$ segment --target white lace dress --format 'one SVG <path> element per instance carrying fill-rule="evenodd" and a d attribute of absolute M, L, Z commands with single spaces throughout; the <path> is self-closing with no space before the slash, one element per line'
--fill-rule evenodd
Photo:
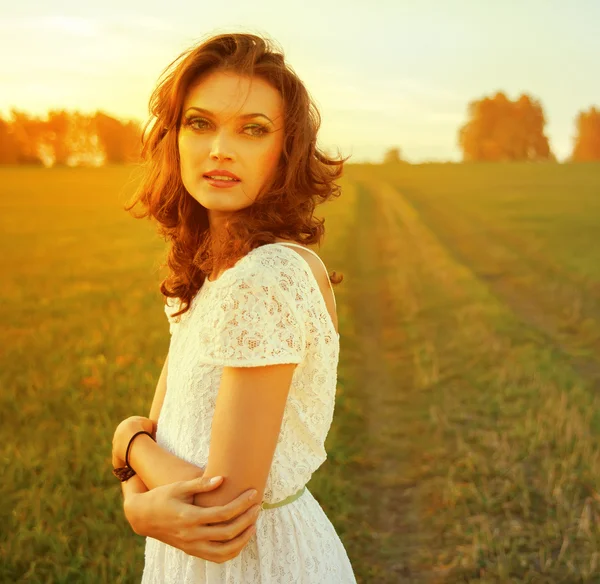
<path fill-rule="evenodd" d="M 312 270 L 303 257 L 285 244 L 274 243 L 255 248 L 213 282 L 207 280 L 193 299 L 189 311 L 175 318 L 170 315 L 178 310 L 178 302 L 165 306 L 171 333 L 166 393 L 158 421 L 156 440 L 159 445 L 188 462 L 205 468 L 208 461 L 212 420 L 223 367 L 297 363 L 284 412 L 281 428 L 263 499 L 267 503 L 277 503 L 299 491 L 327 458 L 324 443 L 333 418 L 339 355 L 339 338 Z M 150 537 L 146 538 L 145 559 L 142 584 L 355 584 L 356 580 L 346 551 L 332 524 L 317 501 L 307 488 L 299 498 L 280 507 L 262 509 L 256 524 L 257 530 L 238 556 L 221 564 L 194 557 Z"/>

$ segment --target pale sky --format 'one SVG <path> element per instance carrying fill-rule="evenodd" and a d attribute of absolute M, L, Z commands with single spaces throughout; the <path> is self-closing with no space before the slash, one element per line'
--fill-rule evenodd
<path fill-rule="evenodd" d="M 265 34 L 277 42 L 314 99 L 323 119 L 318 143 L 330 152 L 353 156 L 349 162 L 379 161 L 388 147 L 399 147 L 407 161 L 461 160 L 457 130 L 466 121 L 468 102 L 503 90 L 512 101 L 524 92 L 541 101 L 547 119 L 546 134 L 559 161 L 571 154 L 577 112 L 600 105 L 600 0 L 383 0 L 334 2 L 321 0 L 229 0 L 222 2 L 135 0 L 106 0 L 90 3 L 79 0 L 21 0 L 0 7 L 0 114 L 6 116 L 11 106 L 40 115 L 52 108 L 63 108 L 90 113 L 98 109 L 119 117 L 148 118 L 148 98 L 162 70 L 182 51 L 208 35 L 232 31 Z"/>

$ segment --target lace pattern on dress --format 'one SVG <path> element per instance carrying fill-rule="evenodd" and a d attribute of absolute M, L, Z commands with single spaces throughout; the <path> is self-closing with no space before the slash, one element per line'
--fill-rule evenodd
<path fill-rule="evenodd" d="M 268 244 L 253 250 L 213 282 L 204 285 L 192 300 L 189 310 L 178 318 L 170 315 L 179 310 L 179 299 L 168 299 L 165 308 L 171 331 L 167 388 L 157 427 L 157 443 L 173 454 L 203 468 L 208 460 L 212 422 L 223 366 L 252 366 L 276 363 L 297 363 L 294 373 L 264 494 L 264 502 L 277 503 L 301 489 L 328 457 L 324 445 L 333 418 L 339 355 L 339 339 L 318 284 L 306 260 L 295 251 L 283 245 Z M 257 531 L 238 556 L 227 562 L 217 564 L 194 557 L 151 538 L 146 542 L 146 561 L 142 584 L 251 584 L 321 584 L 326 583 L 355 584 L 355 577 L 341 541 L 322 509 L 308 490 L 291 504 L 262 511 L 257 522 Z"/>

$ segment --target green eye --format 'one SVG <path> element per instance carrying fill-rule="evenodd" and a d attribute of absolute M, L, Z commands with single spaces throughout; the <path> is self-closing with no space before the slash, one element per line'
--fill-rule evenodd
<path fill-rule="evenodd" d="M 268 129 L 263 126 L 259 124 L 250 124 L 252 125 L 247 125 L 246 128 L 248 128 L 252 130 L 257 130 L 257 132 L 254 132 L 250 135 L 257 136 L 261 136 L 268 133 Z"/>
<path fill-rule="evenodd" d="M 191 127 L 195 129 L 203 129 L 205 126 L 206 122 L 207 121 L 202 118 L 195 117 L 193 118 L 186 118 L 185 121 L 185 125 Z M 197 123 L 201 123 L 200 127 L 198 127 Z"/>
<path fill-rule="evenodd" d="M 190 127 L 195 130 L 202 130 L 207 129 L 210 123 L 206 119 L 198 117 L 193 117 L 189 118 L 184 118 L 184 125 Z M 258 124 L 250 124 L 245 126 L 244 130 L 250 130 L 250 132 L 245 132 L 249 135 L 255 137 L 259 137 L 270 132 L 264 125 Z"/>

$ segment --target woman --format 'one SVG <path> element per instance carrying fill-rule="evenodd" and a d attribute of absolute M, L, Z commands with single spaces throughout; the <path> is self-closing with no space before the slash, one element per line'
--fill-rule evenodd
<path fill-rule="evenodd" d="M 305 485 L 327 457 L 324 444 L 333 416 L 340 344 L 332 282 L 321 259 L 305 246 L 322 240 L 325 223 L 312 217 L 316 205 L 340 194 L 334 181 L 341 176 L 344 159 L 332 160 L 315 148 L 320 119 L 301 81 L 264 39 L 247 33 L 214 36 L 172 62 L 150 100 L 155 122 L 146 137 L 143 150 L 148 169 L 130 210 L 138 201 L 159 224 L 163 235 L 172 242 L 168 258 L 169 276 L 161 285 L 172 337 L 149 418 L 130 417 L 118 426 L 113 441 L 113 465 L 122 467 L 131 438 L 142 429 L 156 437 L 140 434 L 131 442 L 128 461 L 137 474 L 122 483 L 127 517 L 136 517 L 134 530 L 147 536 L 142 583 L 356 583 L 347 554 L 331 522 Z M 217 489 L 198 478 L 220 476 Z M 249 489 L 257 491 L 255 501 L 247 501 Z"/>

